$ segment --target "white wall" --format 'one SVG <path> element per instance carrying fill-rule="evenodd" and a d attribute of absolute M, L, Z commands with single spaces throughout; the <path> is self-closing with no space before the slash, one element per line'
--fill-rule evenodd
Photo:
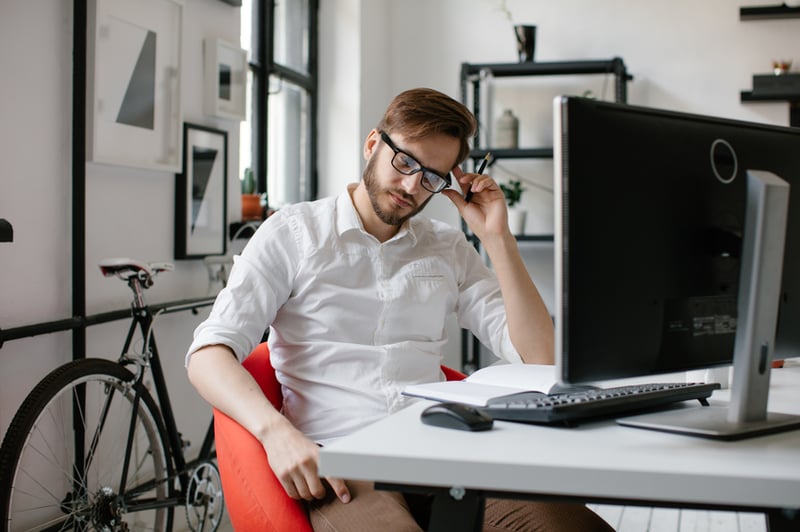
<path fill-rule="evenodd" d="M 0 161 L 0 215 L 14 224 L 15 242 L 0 244 L 0 327 L 8 328 L 70 316 L 70 218 L 72 2 L 58 0 L 0 1 Z M 793 58 L 800 63 L 799 20 L 739 22 L 739 3 L 728 0 L 625 1 L 621 0 L 508 0 L 516 22 L 538 24 L 537 59 L 542 61 L 622 57 L 635 78 L 629 87 L 629 102 L 776 124 L 788 124 L 787 103 L 740 104 L 739 91 L 749 89 L 752 74 L 769 71 L 772 58 Z M 319 169 L 321 195 L 335 194 L 360 177 L 362 140 L 396 92 L 416 86 L 430 86 L 459 98 L 459 70 L 461 62 L 512 62 L 517 57 L 511 27 L 493 0 L 322 0 L 320 12 L 320 134 Z M 128 255 L 151 261 L 172 258 L 174 175 L 88 163 L 87 168 L 87 298 L 89 314 L 127 306 L 128 298 L 123 283 L 101 277 L 95 266 L 100 257 Z M 183 119 L 228 130 L 231 155 L 238 144 L 238 129 L 234 123 L 205 116 L 202 111 L 202 37 L 219 36 L 237 43 L 239 28 L 238 10 L 218 0 L 186 0 L 183 39 Z M 72 357 L 69 332 L 7 342 L 0 350 L 0 434 L 4 431 L 26 393 L 50 369 Z M 592 91 L 598 96 L 609 95 L 602 76 L 531 80 L 496 86 L 497 108 L 510 107 L 520 116 L 522 144 L 551 144 L 550 102 L 555 93 Z M 203 318 L 186 312 L 159 318 L 159 346 L 164 355 L 179 418 L 188 437 L 196 443 L 205 427 L 206 409 L 186 381 L 181 361 L 194 326 Z M 200 261 L 179 261 L 176 272 L 163 276 L 149 295 L 152 302 L 204 295 L 207 289 L 206 271 Z M 529 190 L 523 201 L 530 208 L 528 231 L 548 231 L 552 226 L 552 196 L 546 192 Z M 89 353 L 116 356 L 121 323 L 89 328 Z M 238 157 L 229 157 L 229 220 L 238 219 Z M 541 163 L 517 169 L 546 186 L 552 182 L 550 166 Z M 439 197 L 429 207 L 430 215 L 458 224 L 455 210 Z M 458 341 L 450 345 L 447 360 L 458 360 Z M 746 0 L 741 5 L 770 4 L 775 0 Z M 140 207 L 148 216 L 131 216 Z"/>
<path fill-rule="evenodd" d="M 671 1 L 581 0 L 507 0 L 515 23 L 537 24 L 536 60 L 560 61 L 622 57 L 635 79 L 629 85 L 629 103 L 770 123 L 788 125 L 788 103 L 740 103 L 740 91 L 750 89 L 752 74 L 770 72 L 772 58 L 795 57 L 800 62 L 799 22 L 795 19 L 740 22 L 738 6 L 776 3 L 770 0 L 735 2 L 728 0 L 675 0 Z M 429 85 L 459 98 L 459 67 L 462 62 L 515 62 L 516 46 L 510 23 L 499 8 L 499 0 L 408 0 L 390 3 L 392 53 L 387 65 L 392 93 L 417 85 Z M 494 117 L 504 108 L 511 108 L 520 118 L 520 144 L 524 146 L 552 146 L 551 97 L 561 93 L 581 94 L 588 89 L 602 99 L 613 99 L 613 80 L 604 76 L 569 76 L 495 80 Z M 527 232 L 552 232 L 552 198 L 548 193 L 529 189 L 522 201 L 530 210 Z M 503 165 L 526 172 L 526 176 L 549 187 L 552 183 L 552 166 L 529 163 L 527 167 L 505 161 Z M 402 32 L 396 28 L 414 29 Z"/>
<path fill-rule="evenodd" d="M 70 308 L 70 273 L 68 257 L 70 249 L 70 213 L 68 200 L 70 189 L 70 109 L 71 89 L 65 80 L 71 79 L 71 3 L 40 1 L 29 2 L 3 2 L 0 7 L 0 71 L 5 72 L 0 88 L 0 215 L 10 221 L 14 228 L 14 243 L 0 243 L 0 327 L 7 328 L 69 317 Z M 21 400 L 46 371 L 66 359 L 69 348 L 69 334 L 62 333 L 6 343 L 0 351 L 0 430 L 4 431 Z"/>
<path fill-rule="evenodd" d="M 14 226 L 14 243 L 0 243 L 0 325 L 3 329 L 70 317 L 71 313 L 71 248 L 72 2 L 60 0 L 31 0 L 0 3 L 0 71 L 5 72 L 0 89 L 0 215 Z M 86 298 L 88 315 L 130 306 L 129 289 L 120 281 L 101 276 L 97 262 L 106 257 L 132 257 L 148 261 L 173 260 L 175 174 L 91 163 L 86 164 Z M 238 123 L 206 116 L 203 111 L 203 38 L 220 37 L 230 42 L 239 42 L 239 9 L 218 0 L 188 0 L 183 2 L 182 67 L 183 120 L 228 131 L 228 220 L 239 220 Z M 24 397 L 47 372 L 72 358 L 70 333 L 66 332 L 6 342 L 0 352 L 0 434 L 4 432 Z M 211 413 L 186 380 L 183 358 L 193 330 L 208 309 L 198 315 L 186 312 L 161 316 L 155 324 L 158 343 L 173 394 L 172 401 L 185 436 L 198 446 Z M 205 296 L 208 290 L 207 273 L 202 261 L 176 261 L 176 272 L 163 275 L 147 294 L 149 302 L 158 302 Z M 116 322 L 87 328 L 87 351 L 90 356 L 118 357 L 126 323 Z"/>
<path fill-rule="evenodd" d="M 319 66 L 320 88 L 319 92 L 320 110 L 318 118 L 319 196 L 337 195 L 348 183 L 358 181 L 360 177 L 359 147 L 361 142 L 359 127 L 361 89 L 360 84 L 362 68 L 360 59 L 361 35 L 361 0 L 326 0 L 321 3 L 319 15 L 321 23 L 319 34 Z"/>

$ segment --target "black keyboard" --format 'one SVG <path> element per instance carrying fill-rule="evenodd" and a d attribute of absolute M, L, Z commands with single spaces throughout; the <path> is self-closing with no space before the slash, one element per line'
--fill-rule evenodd
<path fill-rule="evenodd" d="M 607 388 L 579 388 L 549 395 L 535 392 L 527 392 L 490 400 L 486 407 L 479 409 L 497 420 L 533 423 L 553 424 L 557 423 L 570 424 L 595 418 L 603 418 L 614 417 L 667 407 L 679 402 L 697 399 L 704 405 L 708 404 L 707 399 L 715 390 L 720 388 L 720 383 L 650 383 L 645 384 Z"/>

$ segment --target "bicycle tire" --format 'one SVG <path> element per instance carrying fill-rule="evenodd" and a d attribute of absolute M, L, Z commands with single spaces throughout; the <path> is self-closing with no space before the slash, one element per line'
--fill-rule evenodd
<path fill-rule="evenodd" d="M 174 507 L 158 507 L 158 503 L 173 496 L 172 463 L 163 422 L 154 399 L 144 387 L 136 384 L 134 375 L 119 364 L 105 359 L 81 359 L 56 368 L 36 385 L 15 415 L 0 448 L 0 525 L 4 531 L 31 530 L 170 530 Z M 140 393 L 131 455 L 123 494 L 120 489 L 126 443 L 131 425 L 135 391 Z M 83 408 L 77 407 L 74 399 L 84 393 Z"/>

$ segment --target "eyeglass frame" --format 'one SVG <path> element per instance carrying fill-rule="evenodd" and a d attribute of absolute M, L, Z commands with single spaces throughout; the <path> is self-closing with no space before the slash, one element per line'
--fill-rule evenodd
<path fill-rule="evenodd" d="M 412 175 L 421 172 L 420 181 L 420 185 L 426 190 L 434 194 L 439 193 L 451 186 L 452 182 L 449 171 L 446 175 L 441 175 L 439 172 L 424 166 L 413 156 L 407 152 L 397 147 L 385 131 L 378 130 L 382 140 L 394 153 L 391 162 L 393 168 L 404 175 Z M 415 162 L 418 168 L 412 171 L 408 172 L 402 170 L 395 165 L 395 158 L 401 153 Z M 434 175 L 438 178 L 444 180 L 444 185 L 437 190 L 432 190 L 425 185 L 425 180 L 426 172 Z"/>

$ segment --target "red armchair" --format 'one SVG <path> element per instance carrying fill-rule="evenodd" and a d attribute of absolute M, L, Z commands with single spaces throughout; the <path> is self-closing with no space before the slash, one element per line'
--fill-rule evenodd
<path fill-rule="evenodd" d="M 311 528 L 302 502 L 289 497 L 269 467 L 266 454 L 260 442 L 245 429 L 227 415 L 214 408 L 215 443 L 224 496 L 230 519 L 235 530 L 255 530 L 273 532 L 293 531 L 298 532 L 312 532 Z M 277 409 L 281 407 L 283 398 L 280 385 L 275 378 L 274 371 L 269 359 L 269 351 L 266 343 L 262 343 L 244 360 L 243 365 L 253 376 L 266 396 Z M 441 366 L 447 380 L 462 380 L 465 376 L 458 371 Z"/>

